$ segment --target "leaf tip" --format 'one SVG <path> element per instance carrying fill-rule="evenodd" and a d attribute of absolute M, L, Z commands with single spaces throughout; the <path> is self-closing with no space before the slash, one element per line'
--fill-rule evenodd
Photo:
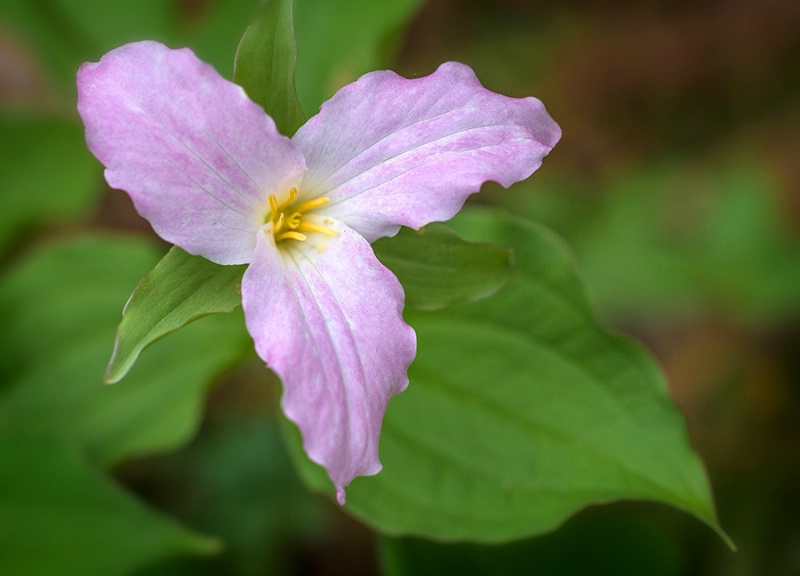
<path fill-rule="evenodd" d="M 115 384 L 121 380 L 126 376 L 139 353 L 136 354 L 125 362 L 120 362 L 119 347 L 120 340 L 118 336 L 115 340 L 114 348 L 103 377 L 103 383 L 107 385 Z"/>
<path fill-rule="evenodd" d="M 735 553 L 738 552 L 738 548 L 733 540 L 724 530 L 719 524 L 716 518 L 707 519 L 703 517 L 703 520 L 720 538 L 727 546 L 731 552 Z"/>
<path fill-rule="evenodd" d="M 120 374 L 116 368 L 113 362 L 113 357 L 112 359 L 107 367 L 103 377 L 103 383 L 106 385 L 110 385 L 114 384 L 118 382 L 124 377 L 125 373 Z"/>

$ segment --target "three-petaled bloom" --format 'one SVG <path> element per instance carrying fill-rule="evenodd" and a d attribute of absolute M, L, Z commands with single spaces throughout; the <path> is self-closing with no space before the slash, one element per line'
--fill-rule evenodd
<path fill-rule="evenodd" d="M 259 355 L 284 383 L 282 406 L 287 417 L 299 426 L 308 457 L 326 468 L 343 503 L 345 486 L 355 477 L 379 472 L 378 437 L 389 398 L 408 386 L 407 368 L 416 355 L 416 334 L 402 319 L 404 293 L 396 277 L 376 259 L 369 242 L 395 234 L 402 225 L 414 228 L 451 218 L 485 181 L 494 180 L 506 187 L 531 175 L 560 137 L 560 130 L 536 98 L 514 99 L 485 90 L 467 66 L 447 62 L 430 76 L 408 80 L 386 70 L 370 73 L 342 89 L 290 139 L 279 134 L 272 119 L 236 85 L 226 80 L 187 49 L 174 50 L 150 41 L 124 45 L 78 71 L 78 109 L 86 127 L 87 146 L 104 165 L 107 183 L 128 193 L 137 209 L 163 239 L 221 265 L 248 264 L 241 285 L 245 321 Z"/>

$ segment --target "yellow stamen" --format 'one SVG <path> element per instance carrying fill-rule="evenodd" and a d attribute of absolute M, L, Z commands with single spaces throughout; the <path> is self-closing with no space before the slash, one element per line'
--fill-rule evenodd
<path fill-rule="evenodd" d="M 278 234 L 278 233 L 283 227 L 285 223 L 284 220 L 284 214 L 282 213 L 281 212 L 277 222 L 274 224 L 273 229 L 273 234 Z"/>
<path fill-rule="evenodd" d="M 321 198 L 312 199 L 301 203 L 294 208 L 295 211 L 301 213 L 326 205 L 330 202 L 329 198 L 325 197 L 319 197 Z"/>
<path fill-rule="evenodd" d="M 286 231 L 276 237 L 276 242 L 280 242 L 287 239 L 292 239 L 302 241 L 306 240 L 307 236 L 301 233 L 293 231 Z"/>
<path fill-rule="evenodd" d="M 296 229 L 300 225 L 302 216 L 301 212 L 298 211 L 291 214 L 287 220 L 287 226 L 291 229 Z"/>
<path fill-rule="evenodd" d="M 338 235 L 338 232 L 332 228 L 315 224 L 307 221 L 302 221 L 296 229 L 301 231 L 310 232 L 315 232 L 323 234 L 327 236 L 333 237 Z"/>
<path fill-rule="evenodd" d="M 280 207 L 281 211 L 282 211 L 289 207 L 293 203 L 296 198 L 298 194 L 297 189 L 293 187 L 290 189 L 288 198 Z"/>
<path fill-rule="evenodd" d="M 276 217 L 276 215 L 280 213 L 276 195 L 271 193 L 268 198 L 269 203 L 272 217 L 274 220 Z"/>
<path fill-rule="evenodd" d="M 304 220 L 305 213 L 330 203 L 329 198 L 324 197 L 307 200 L 293 207 L 292 204 L 298 196 L 297 188 L 291 188 L 285 201 L 280 203 L 275 193 L 268 194 L 270 213 L 266 220 L 272 222 L 272 230 L 276 243 L 288 240 L 306 241 L 307 235 L 301 232 L 318 233 L 328 236 L 335 236 L 339 233 L 331 227 L 316 224 Z"/>

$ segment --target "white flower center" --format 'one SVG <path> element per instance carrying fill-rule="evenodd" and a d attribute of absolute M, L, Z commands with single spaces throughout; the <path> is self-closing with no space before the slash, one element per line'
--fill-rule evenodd
<path fill-rule="evenodd" d="M 270 194 L 268 198 L 271 212 L 267 221 L 271 221 L 273 225 L 273 233 L 276 244 L 286 240 L 306 241 L 307 236 L 304 232 L 316 232 L 328 236 L 337 236 L 338 232 L 332 228 L 311 222 L 303 218 L 306 213 L 329 203 L 329 198 L 322 197 L 302 202 L 293 207 L 292 205 L 297 196 L 297 188 L 292 188 L 286 201 L 279 204 L 275 194 Z"/>

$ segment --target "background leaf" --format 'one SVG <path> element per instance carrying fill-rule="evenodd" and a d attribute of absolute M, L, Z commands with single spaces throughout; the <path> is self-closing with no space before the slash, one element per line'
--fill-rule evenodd
<path fill-rule="evenodd" d="M 130 477 L 137 488 L 147 494 L 150 501 L 167 513 L 202 531 L 212 533 L 224 540 L 225 548 L 212 558 L 190 557 L 172 558 L 136 576 L 283 575 L 294 573 L 289 567 L 298 551 L 292 542 L 309 543 L 327 536 L 332 515 L 339 516 L 324 498 L 311 497 L 294 472 L 276 422 L 270 416 L 272 407 L 252 400 L 259 397 L 257 388 L 273 398 L 275 382 L 264 382 L 264 370 L 260 362 L 253 362 L 252 369 L 261 373 L 261 379 L 254 382 L 247 395 L 250 410 L 245 413 L 218 408 L 209 413 L 202 429 L 190 445 L 174 453 L 139 462 Z"/>
<path fill-rule="evenodd" d="M 514 246 L 517 275 L 497 297 L 432 313 L 406 314 L 419 339 L 418 355 L 409 372 L 411 382 L 407 391 L 393 400 L 385 418 L 381 442 L 382 472 L 371 478 L 357 478 L 348 489 L 348 508 L 362 519 L 388 534 L 418 534 L 442 540 L 502 541 L 550 531 L 585 505 L 627 498 L 661 501 L 689 512 L 713 526 L 717 525 L 705 472 L 690 446 L 682 418 L 670 399 L 658 367 L 637 344 L 603 332 L 594 321 L 583 287 L 576 277 L 573 264 L 561 243 L 539 226 L 484 214 L 459 217 L 456 229 L 472 231 L 480 240 Z M 302 457 L 304 478 L 319 488 L 327 484 L 323 476 Z"/>
<path fill-rule="evenodd" d="M 534 186 L 523 182 L 521 193 L 513 195 L 500 192 L 494 197 L 511 211 L 546 223 L 565 236 L 576 253 L 582 275 L 591 289 L 593 301 L 602 317 L 621 324 L 644 317 L 662 324 L 695 318 L 698 314 L 725 316 L 749 323 L 780 322 L 797 316 L 800 309 L 800 243 L 787 216 L 791 201 L 782 196 L 775 177 L 765 168 L 766 160 L 736 155 L 732 158 L 691 161 L 673 159 L 629 172 L 589 191 L 567 180 L 539 180 Z"/>
<path fill-rule="evenodd" d="M 511 277 L 511 256 L 509 251 L 491 244 L 466 242 L 444 225 L 433 223 L 417 231 L 404 228 L 394 237 L 379 240 L 372 246 L 380 261 L 394 272 L 404 287 L 406 306 L 427 310 L 440 309 L 456 303 L 472 301 L 490 296 L 502 288 Z"/>
<path fill-rule="evenodd" d="M 86 463 L 63 443 L 41 435 L 29 436 L 0 430 L 0 454 L 3 464 L 0 468 L 0 556 L 4 573 L 32 576 L 55 576 L 70 573 L 92 576 L 122 575 L 168 556 L 179 554 L 208 554 L 216 551 L 220 545 L 216 541 L 196 535 L 143 506 Z"/>
<path fill-rule="evenodd" d="M 244 32 L 252 21 L 260 4 L 260 0 L 206 0 L 202 3 L 189 5 L 178 2 L 188 12 L 182 20 L 178 36 L 178 45 L 191 47 L 200 59 L 213 65 L 222 76 L 229 79 L 233 79 L 234 59 L 237 47 L 241 41 Z"/>
<path fill-rule="evenodd" d="M 262 106 L 273 119 L 282 134 L 291 136 L 306 120 L 295 90 L 295 47 L 292 17 L 292 0 L 266 0 L 261 6 L 255 18 L 244 34 L 237 50 L 233 80 L 243 87 L 251 99 Z"/>
<path fill-rule="evenodd" d="M 157 40 L 166 42 L 175 36 L 176 26 L 175 3 L 162 0 L 141 0 L 134 2 L 99 0 L 45 0 L 41 1 L 17 0 L 4 0 L 0 5 L 0 16 L 12 23 L 23 33 L 33 49 L 51 73 L 65 88 L 74 87 L 76 68 L 84 61 L 96 61 L 106 52 L 125 43 L 145 39 Z M 76 96 L 73 88 L 64 93 L 73 104 Z"/>
<path fill-rule="evenodd" d="M 62 221 L 79 217 L 88 211 L 96 197 L 92 186 L 99 176 L 101 168 L 85 147 L 83 128 L 77 122 L 45 117 L 1 115 L 0 120 L 0 172 L 3 192 L 0 196 L 0 254 L 4 251 L 12 240 L 28 226 L 50 220 Z"/>
<path fill-rule="evenodd" d="M 0 421 L 13 422 L 20 430 L 43 431 L 58 434 L 84 449 L 93 460 L 107 466 L 131 455 L 165 450 L 185 442 L 198 426 L 205 391 L 216 375 L 251 349 L 240 315 L 219 315 L 194 324 L 149 349 L 123 384 L 103 386 L 102 375 L 122 306 L 137 278 L 154 263 L 158 255 L 148 243 L 97 236 L 45 247 L 8 274 L 0 284 L 0 318 L 4 327 L 0 339 L 4 353 L 0 358 Z"/>
<path fill-rule="evenodd" d="M 118 329 L 113 353 L 105 377 L 107 383 L 117 382 L 126 375 L 143 349 L 156 340 L 181 328 L 192 321 L 211 314 L 230 312 L 241 304 L 241 296 L 238 286 L 246 266 L 219 266 L 199 256 L 194 256 L 177 247 L 173 247 L 154 269 L 142 278 L 123 311 L 123 318 Z"/>

